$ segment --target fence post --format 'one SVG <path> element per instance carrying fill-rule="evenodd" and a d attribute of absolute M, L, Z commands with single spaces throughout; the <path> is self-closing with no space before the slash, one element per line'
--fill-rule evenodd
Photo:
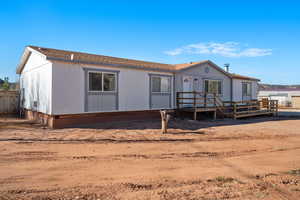
<path fill-rule="evenodd" d="M 168 114 L 166 110 L 162 110 L 160 111 L 161 117 L 161 130 L 163 134 L 166 133 L 167 133 L 168 123 L 170 119 L 170 115 Z"/>

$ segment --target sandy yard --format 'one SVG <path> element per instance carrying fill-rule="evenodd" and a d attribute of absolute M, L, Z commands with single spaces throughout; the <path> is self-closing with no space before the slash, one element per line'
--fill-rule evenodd
<path fill-rule="evenodd" d="M 300 199 L 300 118 L 262 118 L 239 120 L 202 121 L 196 122 L 183 120 L 171 122 L 168 134 L 160 135 L 160 123 L 155 121 L 149 122 L 116 123 L 83 128 L 63 129 L 51 130 L 25 120 L 10 118 L 0 118 L 0 200 L 13 199 L 29 199 L 40 200 L 63 199 L 164 199 L 203 199 L 207 200 L 220 199 L 266 199 L 270 200 L 283 199 Z"/>

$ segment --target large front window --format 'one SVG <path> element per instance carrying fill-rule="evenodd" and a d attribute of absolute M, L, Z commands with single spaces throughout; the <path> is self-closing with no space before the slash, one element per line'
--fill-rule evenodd
<path fill-rule="evenodd" d="M 115 73 L 97 72 L 89 72 L 88 75 L 88 88 L 90 92 L 104 92 L 102 91 L 109 92 L 114 92 L 116 89 L 116 75 Z"/>
<path fill-rule="evenodd" d="M 155 93 L 170 93 L 170 88 L 171 90 L 170 83 L 171 85 L 170 77 L 157 76 L 153 76 L 151 80 L 152 92 Z"/>
<path fill-rule="evenodd" d="M 205 92 L 209 94 L 214 94 L 221 95 L 222 93 L 222 82 L 219 80 L 205 80 Z"/>
<path fill-rule="evenodd" d="M 242 83 L 242 92 L 243 96 L 251 96 L 251 83 Z"/>

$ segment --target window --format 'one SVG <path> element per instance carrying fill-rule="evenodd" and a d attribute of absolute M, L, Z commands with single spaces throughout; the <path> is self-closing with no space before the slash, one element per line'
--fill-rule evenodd
<path fill-rule="evenodd" d="M 105 73 L 103 75 L 104 85 L 103 83 L 104 91 L 114 91 L 115 89 L 115 82 L 116 82 L 115 78 L 115 74 L 111 74 Z"/>
<path fill-rule="evenodd" d="M 171 89 L 170 85 L 171 81 L 170 82 L 170 77 L 157 76 L 153 76 L 151 79 L 151 82 L 152 92 L 157 93 L 169 93 L 170 91 L 170 87 Z"/>
<path fill-rule="evenodd" d="M 89 72 L 89 91 L 102 91 L 102 73 L 99 73 Z"/>
<path fill-rule="evenodd" d="M 210 94 L 214 94 L 221 95 L 222 93 L 222 82 L 219 80 L 205 80 L 205 92 Z"/>
<path fill-rule="evenodd" d="M 251 83 L 242 83 L 242 92 L 243 96 L 251 96 Z"/>
<path fill-rule="evenodd" d="M 112 73 L 98 72 L 89 72 L 88 75 L 88 79 L 89 91 L 97 92 L 101 92 L 106 91 L 104 92 L 111 91 L 115 91 L 116 87 L 116 74 Z"/>

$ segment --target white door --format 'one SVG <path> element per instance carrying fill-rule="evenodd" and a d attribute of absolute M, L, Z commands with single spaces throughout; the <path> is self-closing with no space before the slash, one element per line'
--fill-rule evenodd
<path fill-rule="evenodd" d="M 183 92 L 192 92 L 193 90 L 193 77 L 191 76 L 183 76 Z M 183 102 L 188 104 L 183 104 L 184 107 L 188 107 L 192 106 L 193 100 L 191 99 L 184 99 Z M 183 98 L 192 98 L 193 96 L 193 94 L 183 94 Z"/>

